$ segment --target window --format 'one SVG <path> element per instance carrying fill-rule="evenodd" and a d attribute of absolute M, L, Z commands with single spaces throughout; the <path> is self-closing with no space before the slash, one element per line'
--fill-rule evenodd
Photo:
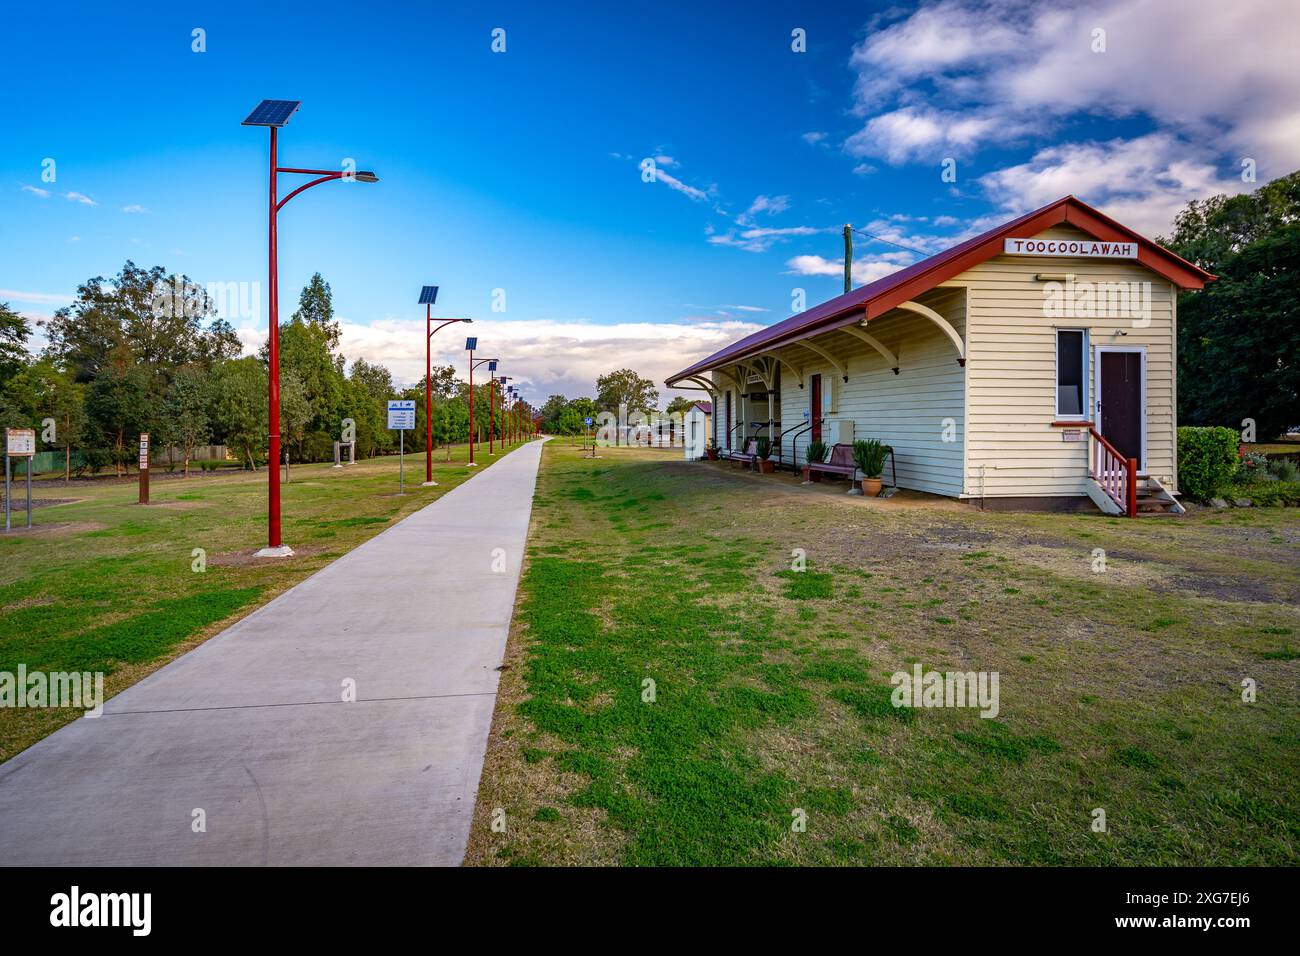
<path fill-rule="evenodd" d="M 1061 419 L 1085 419 L 1087 396 L 1087 333 L 1083 330 L 1058 330 L 1056 349 L 1056 418 Z"/>

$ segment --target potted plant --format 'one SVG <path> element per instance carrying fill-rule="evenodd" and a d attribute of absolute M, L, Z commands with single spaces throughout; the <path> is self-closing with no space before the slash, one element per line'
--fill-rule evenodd
<path fill-rule="evenodd" d="M 760 473 L 766 474 L 774 472 L 774 463 L 770 460 L 771 450 L 771 441 L 769 437 L 761 436 L 757 438 L 756 450 L 758 469 Z"/>
<path fill-rule="evenodd" d="M 877 439 L 854 440 L 853 451 L 856 466 L 863 474 L 862 489 L 865 496 L 874 497 L 880 494 L 882 487 L 881 475 L 889 448 Z"/>
<path fill-rule="evenodd" d="M 811 462 L 824 462 L 827 452 L 827 447 L 825 442 L 819 439 L 808 442 L 806 461 Z M 803 471 L 804 481 L 821 482 L 821 473 L 812 471 L 805 465 Z"/>
<path fill-rule="evenodd" d="M 719 455 L 717 447 L 713 439 L 708 439 L 706 446 L 706 454 L 707 460 L 712 461 L 718 460 Z"/>

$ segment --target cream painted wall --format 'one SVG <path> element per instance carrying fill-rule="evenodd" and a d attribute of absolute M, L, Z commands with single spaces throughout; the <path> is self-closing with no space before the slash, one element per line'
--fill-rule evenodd
<path fill-rule="evenodd" d="M 969 287 L 967 496 L 1018 496 L 1085 495 L 1089 441 L 1064 442 L 1060 428 L 1054 428 L 1056 375 L 1055 334 L 1057 328 L 1083 328 L 1089 331 L 1089 396 L 1095 402 L 1095 346 L 1102 345 L 1145 349 L 1147 360 L 1147 471 L 1175 489 L 1176 420 L 1174 398 L 1175 357 L 1174 304 L 1176 291 L 1170 283 L 1133 260 L 997 256 L 950 280 Z M 1142 328 L 1131 318 L 1103 315 L 1054 318 L 1045 312 L 1045 284 L 1034 275 L 1074 273 L 1076 282 L 1150 282 L 1151 324 Z M 1084 237 L 1081 231 L 1062 226 L 1040 234 L 1049 238 Z"/>

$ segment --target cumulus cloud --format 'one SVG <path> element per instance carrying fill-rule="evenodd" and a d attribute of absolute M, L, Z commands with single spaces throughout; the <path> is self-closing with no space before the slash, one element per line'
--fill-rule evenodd
<path fill-rule="evenodd" d="M 477 319 L 472 329 L 485 342 L 493 342 L 493 353 L 501 358 L 500 373 L 512 376 L 528 400 L 539 403 L 552 393 L 594 396 L 596 377 L 614 369 L 628 366 L 657 382 L 664 396 L 663 378 L 762 327 L 752 321 L 704 317 L 660 323 L 618 323 L 605 325 L 585 321 Z M 385 365 L 400 385 L 414 383 L 423 376 L 422 319 L 412 320 L 387 318 L 367 324 L 341 319 L 341 350 L 349 362 L 359 357 Z M 433 363 L 455 365 L 465 377 L 463 338 L 451 337 L 441 341 L 434 337 Z M 254 354 L 265 341 L 265 329 L 251 325 L 237 330 L 246 354 Z"/>
<path fill-rule="evenodd" d="M 854 109 L 864 126 L 844 143 L 846 152 L 859 159 L 880 158 L 895 164 L 968 156 L 983 148 L 1031 144 L 1051 134 L 1056 140 L 1028 161 L 983 177 L 982 183 L 1005 208 L 1025 208 L 1073 192 L 1145 230 L 1165 231 L 1171 213 L 1191 198 L 1243 188 L 1237 176 L 1242 158 L 1257 160 L 1261 180 L 1290 172 L 1300 151 L 1300 58 L 1295 56 L 1294 8 L 1288 0 L 1258 0 L 1229 5 L 1216 0 L 1110 0 L 1045 4 L 1028 0 L 937 0 L 871 31 L 854 48 L 850 63 L 855 72 Z M 1132 120 L 1146 127 L 1129 137 L 1071 141 L 1070 123 L 1097 117 Z"/>
<path fill-rule="evenodd" d="M 1224 178 L 1212 158 L 1168 133 L 1154 133 L 1133 139 L 1067 144 L 1041 149 L 1029 161 L 988 174 L 979 181 L 989 196 L 1010 213 L 1025 212 L 1071 193 L 1086 197 L 1114 218 L 1152 237 L 1167 231 L 1177 212 L 1190 200 L 1222 192 L 1235 193 L 1249 188 L 1238 179 Z"/>
<path fill-rule="evenodd" d="M 880 256 L 859 258 L 854 260 L 852 267 L 852 277 L 854 282 L 860 285 L 868 283 L 892 274 L 908 263 L 901 261 L 897 255 L 887 253 Z M 789 259 L 786 264 L 790 273 L 799 275 L 843 277 L 843 259 L 826 259 L 820 255 L 797 255 Z"/>

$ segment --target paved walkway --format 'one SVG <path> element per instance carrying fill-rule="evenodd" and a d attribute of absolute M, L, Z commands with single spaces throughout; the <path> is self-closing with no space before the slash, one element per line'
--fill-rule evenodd
<path fill-rule="evenodd" d="M 0 863 L 11 865 L 456 865 L 466 847 L 523 553 L 542 441 L 512 449 L 502 460 L 326 567 L 238 623 L 107 702 L 103 717 L 79 719 L 0 766 Z M 356 702 L 343 702 L 343 684 L 355 680 Z M 496 548 L 504 551 L 505 572 L 491 568 Z M 193 832 L 197 810 L 206 816 L 206 832 Z"/>

